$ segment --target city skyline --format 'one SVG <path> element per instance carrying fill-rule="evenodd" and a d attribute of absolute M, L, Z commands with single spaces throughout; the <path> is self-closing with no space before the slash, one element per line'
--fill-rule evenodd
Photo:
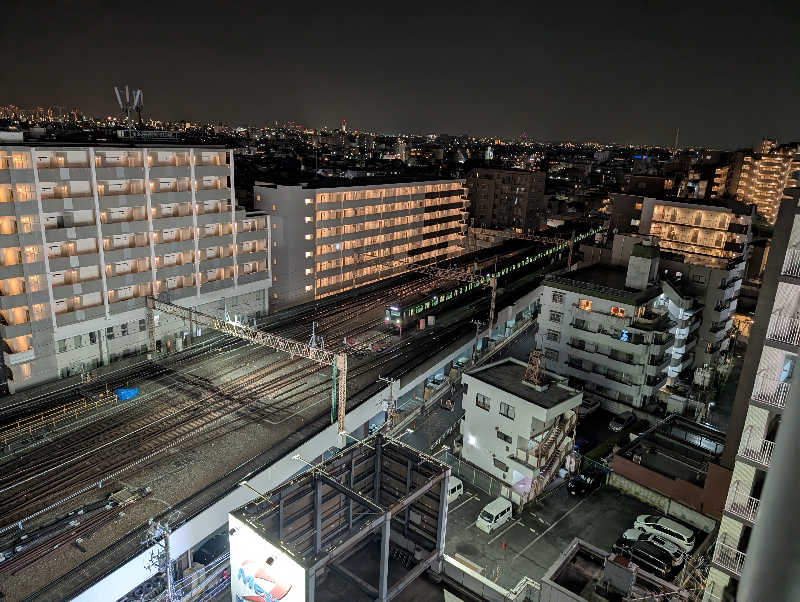
<path fill-rule="evenodd" d="M 243 4 L 230 8 L 231 42 L 222 42 L 206 27 L 215 17 L 206 5 L 193 3 L 191 13 L 178 6 L 160 6 L 158 11 L 84 3 L 79 7 L 53 7 L 44 22 L 22 4 L 9 5 L 0 34 L 5 51 L 18 57 L 5 66 L 2 104 L 79 106 L 88 113 L 103 116 L 117 113 L 112 86 L 126 83 L 145 91 L 145 115 L 163 119 L 251 125 L 293 120 L 316 127 L 346 119 L 363 130 L 390 132 L 466 132 L 474 136 L 518 137 L 524 130 L 534 140 L 587 140 L 671 146 L 680 127 L 680 146 L 745 147 L 764 136 L 785 140 L 794 139 L 791 99 L 800 94 L 800 84 L 788 75 L 797 68 L 791 33 L 798 21 L 797 8 L 773 3 L 756 12 L 733 9 L 722 13 L 707 5 L 687 11 L 635 5 L 614 18 L 596 7 L 514 9 L 492 16 L 467 8 L 457 11 L 432 6 L 412 16 L 376 8 L 345 13 L 323 9 L 310 14 L 290 8 L 280 12 Z M 61 47 L 90 59 L 91 69 L 74 69 L 52 59 Z M 156 32 L 167 23 L 181 23 L 166 35 L 152 35 L 141 45 L 142 31 Z M 39 42 L 22 54 L 13 50 L 35 34 Z M 90 25 L 94 35 L 82 36 Z"/>

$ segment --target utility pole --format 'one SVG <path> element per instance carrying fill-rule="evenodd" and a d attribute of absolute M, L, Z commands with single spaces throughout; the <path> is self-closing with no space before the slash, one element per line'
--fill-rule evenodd
<path fill-rule="evenodd" d="M 474 319 L 470 322 L 476 325 L 476 329 L 475 342 L 473 348 L 473 362 L 477 357 L 477 349 L 478 339 L 480 332 L 481 328 L 486 324 L 479 320 Z"/>
<path fill-rule="evenodd" d="M 389 386 L 389 398 L 387 401 L 387 416 L 386 418 L 387 430 L 391 430 L 394 425 L 394 421 L 396 413 L 395 401 L 393 395 L 393 384 L 397 381 L 394 379 L 378 376 L 378 380 L 387 383 Z"/>
<path fill-rule="evenodd" d="M 177 519 L 180 513 L 176 511 L 171 514 L 165 521 L 150 519 L 144 542 L 153 545 L 161 545 L 163 549 L 159 552 L 153 552 L 150 559 L 151 567 L 159 571 L 163 570 L 166 576 L 166 600 L 170 602 L 181 598 L 180 594 L 176 597 L 174 589 L 174 579 L 170 554 L 170 545 L 169 540 L 171 532 L 170 523 Z"/>

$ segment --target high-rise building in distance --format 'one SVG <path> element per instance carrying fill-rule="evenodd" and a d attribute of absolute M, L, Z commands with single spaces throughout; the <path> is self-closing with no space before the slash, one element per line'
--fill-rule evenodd
<path fill-rule="evenodd" d="M 4 346 L 3 361 L 10 392 L 53 379 L 69 376 L 144 350 L 147 344 L 145 297 L 165 295 L 173 302 L 217 313 L 221 300 L 232 314 L 266 313 L 269 270 L 268 218 L 264 214 L 250 213 L 235 205 L 233 152 L 223 148 L 203 147 L 188 148 L 120 146 L 95 147 L 0 146 L 0 334 Z M 183 346 L 184 325 L 163 316 L 160 344 Z"/>

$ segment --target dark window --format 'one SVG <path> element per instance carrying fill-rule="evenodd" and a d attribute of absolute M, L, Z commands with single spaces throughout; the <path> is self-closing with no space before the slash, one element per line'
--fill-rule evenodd
<path fill-rule="evenodd" d="M 513 406 L 500 402 L 500 414 L 508 418 L 513 420 L 515 417 L 515 409 Z"/>
<path fill-rule="evenodd" d="M 142 332 L 146 330 L 146 319 L 140 319 L 139 322 L 139 331 Z"/>
<path fill-rule="evenodd" d="M 121 335 L 123 336 L 127 336 L 128 334 L 128 325 L 127 323 L 123 323 L 121 326 Z"/>
<path fill-rule="evenodd" d="M 546 337 L 548 341 L 558 342 L 560 339 L 560 334 L 558 331 L 552 330 L 547 330 Z"/>
<path fill-rule="evenodd" d="M 563 313 L 555 311 L 550 311 L 550 320 L 551 322 L 562 323 Z"/>
<path fill-rule="evenodd" d="M 487 411 L 491 410 L 490 409 L 490 398 L 489 398 L 479 393 L 476 396 L 476 406 Z"/>
<path fill-rule="evenodd" d="M 510 444 L 513 442 L 512 437 L 506 434 L 499 430 L 496 433 L 498 438 L 507 443 Z"/>
<path fill-rule="evenodd" d="M 115 338 L 114 337 L 114 328 L 112 327 L 107 327 L 106 332 L 106 338 L 110 340 Z"/>
<path fill-rule="evenodd" d="M 90 344 L 96 344 L 97 340 L 96 332 L 93 331 L 89 333 Z"/>
<path fill-rule="evenodd" d="M 507 472 L 508 470 L 508 466 L 504 463 L 496 458 L 493 459 L 493 460 L 495 467 L 502 471 L 503 472 Z"/>

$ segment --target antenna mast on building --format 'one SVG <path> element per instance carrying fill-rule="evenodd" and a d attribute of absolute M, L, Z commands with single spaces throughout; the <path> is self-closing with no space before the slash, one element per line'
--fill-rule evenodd
<path fill-rule="evenodd" d="M 123 100 L 119 86 L 114 87 L 115 94 L 119 107 L 125 118 L 126 123 L 131 124 L 131 112 L 137 112 L 139 124 L 141 125 L 141 111 L 143 107 L 143 95 L 141 89 L 133 90 L 133 99 L 131 99 L 131 90 L 127 84 L 124 89 L 124 93 L 125 97 L 123 102 Z"/>
<path fill-rule="evenodd" d="M 676 130 L 675 141 L 674 146 L 674 150 L 677 151 L 678 149 L 679 137 L 680 129 L 679 126 Z"/>
<path fill-rule="evenodd" d="M 537 349 L 536 342 L 535 340 L 529 356 L 528 365 L 523 379 L 524 381 L 537 386 L 544 384 L 545 362 L 545 357 L 544 353 L 541 349 Z"/>

